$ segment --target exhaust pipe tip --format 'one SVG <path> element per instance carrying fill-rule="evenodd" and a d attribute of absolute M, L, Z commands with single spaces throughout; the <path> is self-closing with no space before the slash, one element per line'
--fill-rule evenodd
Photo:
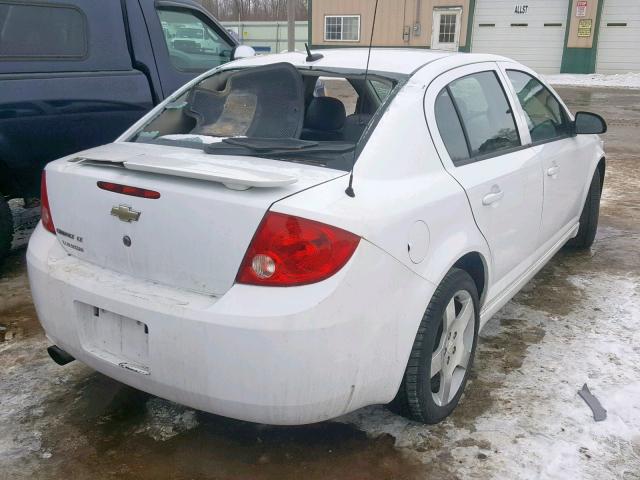
<path fill-rule="evenodd" d="M 53 361 L 59 365 L 65 365 L 75 360 L 75 358 L 68 353 L 62 349 L 55 345 L 47 347 L 47 351 Z"/>

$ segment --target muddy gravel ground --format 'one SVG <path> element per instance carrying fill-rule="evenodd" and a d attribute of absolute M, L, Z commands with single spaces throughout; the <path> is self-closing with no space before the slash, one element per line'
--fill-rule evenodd
<path fill-rule="evenodd" d="M 590 110 L 602 113 L 611 127 L 605 137 L 608 161 L 598 240 L 589 252 L 562 251 L 482 330 L 474 373 L 459 407 L 447 421 L 434 427 L 409 422 L 380 406 L 365 408 L 332 422 L 296 428 L 268 427 L 231 420 L 180 406 L 124 386 L 76 362 L 63 367 L 56 366 L 45 353 L 47 342 L 38 323 L 28 288 L 23 248 L 11 255 L 0 275 L 0 373 L 0 479 L 39 478 L 143 479 L 152 478 L 198 479 L 359 479 L 549 478 L 640 479 L 640 131 L 640 90 L 565 88 L 559 90 L 573 110 Z M 608 419 L 597 424 L 577 392 L 586 382 L 608 411 Z M 24 230 L 18 243 L 24 243 Z"/>

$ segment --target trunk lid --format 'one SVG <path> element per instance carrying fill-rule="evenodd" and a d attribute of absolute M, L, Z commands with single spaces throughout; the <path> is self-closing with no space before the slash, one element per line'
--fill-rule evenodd
<path fill-rule="evenodd" d="M 195 149 L 135 143 L 116 143 L 83 152 L 52 163 L 47 168 L 47 187 L 52 216 L 60 242 L 69 254 L 110 270 L 176 287 L 218 296 L 224 294 L 232 285 L 245 252 L 263 216 L 274 202 L 303 190 L 347 174 L 342 171 L 295 163 L 251 157 L 230 157 L 209 155 Z M 159 192 L 161 197 L 154 199 L 131 196 L 100 189 L 96 182 L 115 183 Z"/>

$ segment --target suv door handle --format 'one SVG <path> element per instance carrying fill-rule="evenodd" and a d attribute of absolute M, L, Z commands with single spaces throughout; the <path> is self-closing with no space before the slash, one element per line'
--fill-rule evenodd
<path fill-rule="evenodd" d="M 555 165 L 547 169 L 547 175 L 550 176 L 554 176 L 558 173 L 559 169 L 559 166 Z"/>
<path fill-rule="evenodd" d="M 483 205 L 487 206 L 492 204 L 502 199 L 504 195 L 503 191 L 502 191 L 498 188 L 496 189 L 492 189 L 492 192 L 484 196 L 482 200 Z"/>

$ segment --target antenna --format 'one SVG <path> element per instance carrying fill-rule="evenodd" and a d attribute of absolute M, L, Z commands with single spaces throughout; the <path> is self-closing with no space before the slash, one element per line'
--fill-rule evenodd
<path fill-rule="evenodd" d="M 311 62 L 319 60 L 325 57 L 322 54 L 318 53 L 312 54 L 307 43 L 305 43 L 305 48 L 307 53 L 306 62 Z"/>
<path fill-rule="evenodd" d="M 364 80 L 365 89 L 368 75 L 371 52 L 377 13 L 378 4 L 378 0 L 376 0 L 374 10 L 373 19 L 370 38 L 370 42 L 368 48 L 366 67 L 365 71 Z M 354 148 L 354 152 L 353 156 L 352 167 L 350 173 L 348 186 L 344 192 L 350 197 L 355 197 L 355 193 L 353 187 L 353 173 L 355 166 L 357 150 L 360 140 L 359 138 Z"/>

